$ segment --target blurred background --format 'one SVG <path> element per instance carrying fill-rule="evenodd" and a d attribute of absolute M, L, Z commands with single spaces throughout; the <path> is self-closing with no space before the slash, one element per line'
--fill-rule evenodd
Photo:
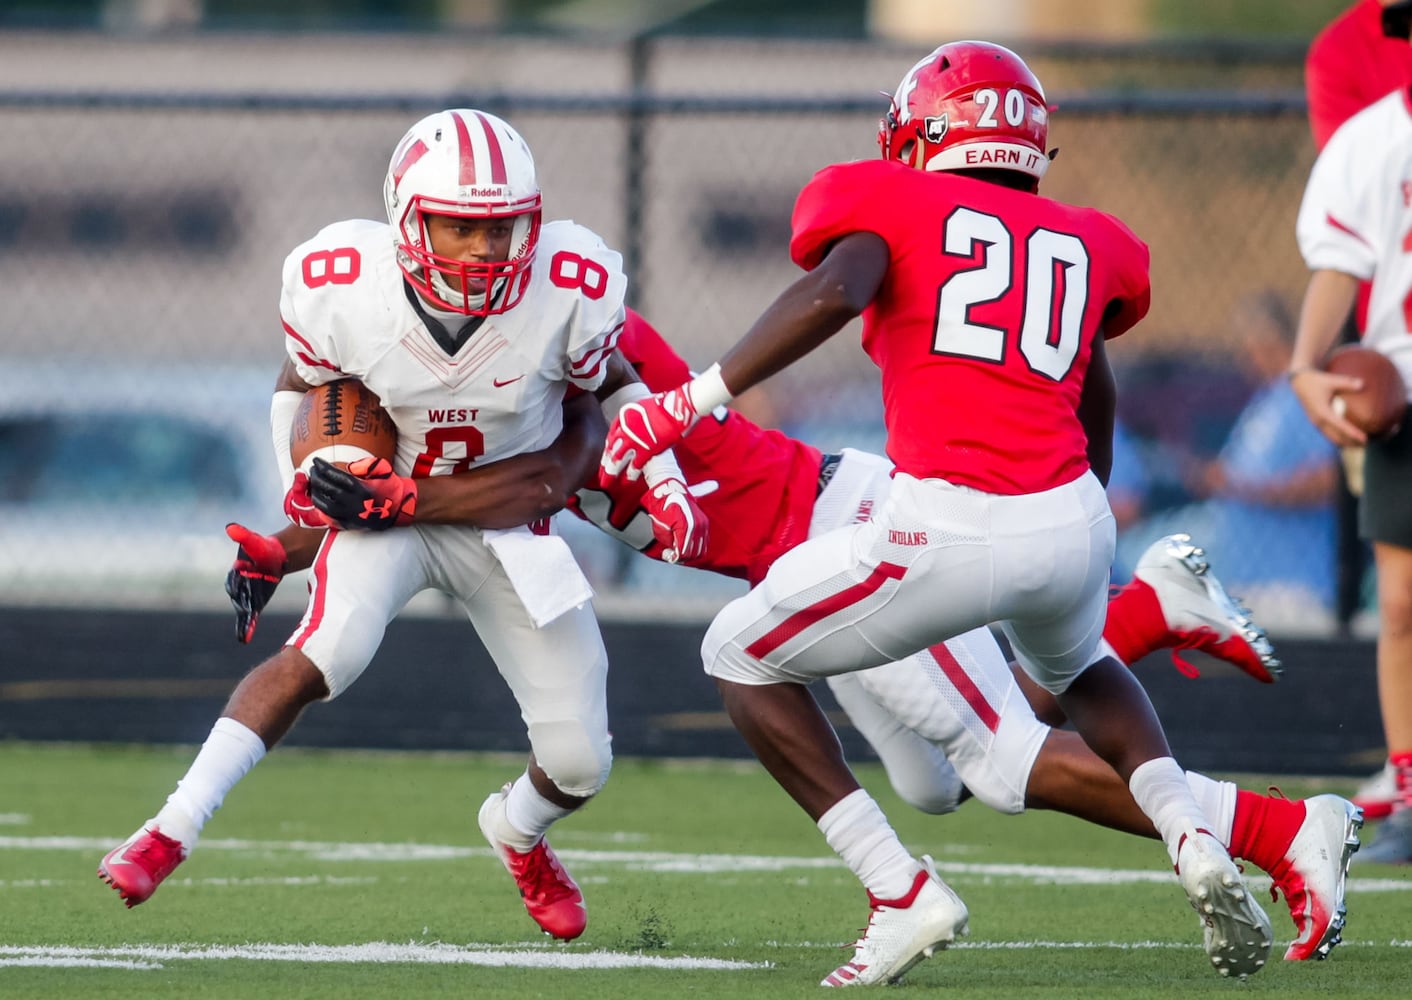
<path fill-rule="evenodd" d="M 1124 529 L 1116 578 L 1157 534 L 1187 529 L 1210 550 L 1217 572 L 1275 635 L 1366 634 L 1372 602 L 1365 553 L 1340 530 L 1343 490 L 1337 458 L 1294 412 L 1285 424 L 1247 413 L 1281 370 L 1306 274 L 1293 238 L 1294 218 L 1314 152 L 1302 95 L 1303 56 L 1314 33 L 1347 5 L 1346 0 L 779 0 L 361 0 L 7 0 L 0 13 L 0 605 L 220 608 L 232 549 L 221 528 L 232 519 L 268 531 L 283 523 L 267 432 L 267 393 L 283 356 L 277 309 L 280 264 L 288 250 L 334 219 L 382 216 L 381 183 L 392 146 L 412 120 L 447 106 L 478 106 L 506 117 L 527 136 L 539 164 L 547 217 L 574 218 L 625 253 L 633 303 L 698 367 L 710 363 L 796 274 L 786 252 L 793 197 L 816 169 L 834 161 L 875 156 L 875 122 L 904 71 L 942 40 L 979 36 L 1012 45 L 1032 64 L 1056 106 L 1050 140 L 1060 151 L 1044 193 L 1116 213 L 1152 246 L 1154 297 L 1150 318 L 1111 349 L 1120 378 L 1122 434 L 1112 496 Z M 850 332 L 738 403 L 752 416 L 821 445 L 884 450 L 877 376 Z M 653 565 L 590 530 L 566 523 L 609 617 L 705 619 L 740 587 L 707 574 Z M 1235 499 L 1233 483 L 1291 467 L 1316 484 L 1262 506 Z M 302 586 L 282 586 L 276 607 L 299 608 Z M 414 609 L 435 615 L 445 608 L 428 598 Z"/>

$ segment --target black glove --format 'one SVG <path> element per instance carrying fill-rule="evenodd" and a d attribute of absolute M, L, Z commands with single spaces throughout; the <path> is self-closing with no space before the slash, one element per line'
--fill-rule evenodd
<path fill-rule="evenodd" d="M 307 486 L 309 498 L 315 507 L 342 529 L 381 531 L 413 521 L 418 495 L 416 480 L 395 474 L 387 459 L 368 457 L 350 462 L 346 471 L 318 458 L 314 459 Z"/>
<path fill-rule="evenodd" d="M 228 536 L 239 545 L 236 559 L 226 578 L 225 588 L 236 614 L 236 639 L 242 643 L 249 643 L 254 634 L 260 613 L 273 595 L 286 570 L 287 556 L 283 545 L 274 537 L 259 534 L 237 523 L 229 523 L 226 528 Z"/>

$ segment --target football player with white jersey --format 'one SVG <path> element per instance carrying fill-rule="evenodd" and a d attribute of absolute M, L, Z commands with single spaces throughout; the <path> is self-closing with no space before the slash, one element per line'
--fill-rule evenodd
<path fill-rule="evenodd" d="M 604 473 L 635 476 L 644 461 L 672 446 L 705 414 L 806 354 L 861 314 L 863 346 L 881 370 L 890 459 L 896 466 L 889 497 L 870 520 L 810 539 L 778 559 L 758 586 L 718 614 L 703 643 L 703 659 L 744 739 L 870 891 L 873 913 L 851 961 L 824 980 L 831 987 L 890 982 L 967 930 L 968 908 L 925 859 L 913 859 L 848 769 L 807 682 L 904 659 L 988 622 L 1000 622 L 1025 673 L 1053 695 L 1088 745 L 1117 771 L 1165 843 L 1189 902 L 1201 918 L 1207 955 L 1220 974 L 1246 977 L 1265 965 L 1273 931 L 1174 758 L 1144 689 L 1101 644 L 1115 531 L 1103 488 L 1110 464 L 1115 390 L 1103 344 L 1143 318 L 1150 295 L 1146 245 L 1111 215 L 1042 198 L 1037 187 L 1048 165 L 1048 105 L 1039 81 L 1019 57 L 1001 46 L 968 40 L 941 46 L 906 73 L 878 130 L 883 160 L 837 164 L 817 173 L 795 202 L 791 253 L 807 274 L 784 291 L 719 363 L 675 389 L 622 408 L 609 431 Z"/>
<path fill-rule="evenodd" d="M 102 859 L 98 872 L 130 906 L 143 902 L 187 855 L 228 792 L 288 730 L 306 705 L 336 697 L 356 680 L 376 652 L 387 624 L 417 592 L 435 587 L 459 601 L 520 705 L 532 751 L 526 771 L 483 802 L 478 825 L 515 881 L 529 913 L 545 932 L 566 941 L 584 932 L 586 914 L 581 893 L 543 838 L 547 828 L 597 794 L 612 767 L 605 690 L 607 659 L 590 602 L 592 591 L 562 539 L 528 524 L 556 510 L 588 472 L 582 458 L 601 450 L 590 415 L 600 399 L 607 412 L 649 394 L 614 349 L 625 319 L 621 257 L 586 228 L 564 220 L 541 224 L 541 196 L 529 147 L 509 124 L 480 110 L 458 109 L 432 114 L 412 126 L 393 152 L 384 186 L 388 223 L 358 220 L 335 223 L 295 249 L 285 261 L 280 308 L 287 355 L 270 408 L 274 447 L 287 483 L 286 512 L 295 524 L 322 530 L 334 522 L 312 505 L 307 470 L 292 468 L 289 427 L 305 391 L 332 380 L 356 377 L 379 397 L 399 432 L 394 462 L 355 463 L 366 493 L 354 514 L 369 531 L 327 531 L 314 559 L 306 615 L 282 649 L 242 679 L 187 774 L 158 813 Z M 652 471 L 652 523 L 672 555 L 693 558 L 705 546 L 705 522 L 670 456 Z M 509 497 L 474 522 L 420 500 L 421 484 L 456 475 L 484 475 Z M 257 569 L 283 563 L 268 541 L 233 525 L 246 562 Z M 590 394 L 586 403 L 564 400 L 571 390 Z M 578 410 L 579 422 L 565 429 L 564 414 Z"/>
<path fill-rule="evenodd" d="M 1320 363 L 1337 340 L 1358 298 L 1360 283 L 1371 282 L 1360 343 L 1389 357 L 1412 394 L 1412 243 L 1412 90 L 1403 85 L 1349 118 L 1329 137 L 1310 174 L 1296 223 L 1299 247 L 1312 273 L 1306 289 L 1288 377 L 1310 420 L 1337 446 L 1364 446 L 1362 495 L 1359 500 L 1359 534 L 1372 543 L 1381 626 L 1376 646 L 1378 689 L 1390 770 L 1397 788 L 1392 810 L 1359 860 L 1412 864 L 1412 502 L 1412 420 L 1405 419 L 1393 434 L 1372 440 L 1343 416 L 1336 406 L 1338 394 L 1359 389 L 1359 380 L 1321 370 Z M 1407 45 L 1408 18 L 1398 20 Z"/>

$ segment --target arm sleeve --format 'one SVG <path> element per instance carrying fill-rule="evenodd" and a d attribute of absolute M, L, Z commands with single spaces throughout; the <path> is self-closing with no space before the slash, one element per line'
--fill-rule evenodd
<path fill-rule="evenodd" d="M 323 333 L 331 324 L 321 321 L 320 304 L 305 286 L 302 276 L 302 264 L 297 250 L 287 258 L 284 266 L 280 305 L 281 320 L 285 336 L 285 349 L 299 376 L 312 387 L 343 377 L 333 339 Z"/>
<path fill-rule="evenodd" d="M 792 217 L 791 259 L 806 272 L 817 267 L 837 240 L 853 232 L 873 232 L 889 243 L 885 210 L 880 207 L 874 193 L 882 186 L 882 179 L 876 176 L 878 169 L 890 167 L 887 161 L 877 160 L 832 165 L 818 172 L 801 191 L 796 201 Z"/>
<path fill-rule="evenodd" d="M 271 403 L 270 415 L 272 440 L 283 492 L 287 494 L 293 483 L 295 471 L 291 454 L 291 428 L 294 417 L 305 394 L 289 390 L 274 393 Z"/>
<path fill-rule="evenodd" d="M 1301 254 L 1310 270 L 1334 270 L 1365 280 L 1371 279 L 1377 264 L 1377 253 L 1370 236 L 1369 220 L 1371 177 L 1360 177 L 1354 155 L 1358 143 L 1356 134 L 1342 128 L 1334 136 L 1316 161 L 1305 190 L 1296 224 L 1296 233 Z"/>
<path fill-rule="evenodd" d="M 597 235 L 582 227 L 577 227 L 564 249 L 554 254 L 549 261 L 552 282 L 577 297 L 574 317 L 566 347 L 567 361 L 565 377 L 569 383 L 586 391 L 596 391 L 602 384 L 608 370 L 608 359 L 616 348 L 625 323 L 625 300 L 627 279 L 623 271 L 621 255 L 605 245 Z M 579 284 L 575 286 L 561 285 L 553 275 L 558 274 L 560 254 L 571 256 Z"/>
<path fill-rule="evenodd" d="M 1150 252 L 1147 244 L 1115 217 L 1103 215 L 1109 226 L 1110 241 L 1104 251 L 1109 260 L 1117 265 L 1115 283 L 1104 315 L 1103 330 L 1105 339 L 1113 339 L 1130 329 L 1143 319 L 1149 310 L 1151 301 Z"/>

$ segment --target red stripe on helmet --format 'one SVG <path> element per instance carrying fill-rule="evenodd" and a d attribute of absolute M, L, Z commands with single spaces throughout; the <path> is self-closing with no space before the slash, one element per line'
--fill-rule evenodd
<path fill-rule="evenodd" d="M 476 116 L 479 120 L 484 132 L 487 143 L 490 158 L 491 176 L 491 183 L 501 185 L 508 183 L 504 157 L 499 140 L 490 122 L 483 114 L 477 113 Z"/>
<path fill-rule="evenodd" d="M 393 171 L 394 186 L 400 185 L 402 179 L 406 172 L 424 155 L 428 152 L 428 148 L 422 140 L 418 139 L 415 143 L 410 146 L 401 157 Z"/>
<path fill-rule="evenodd" d="M 463 186 L 476 184 L 476 164 L 469 131 L 464 119 L 458 114 L 453 113 L 452 117 L 455 123 L 460 154 L 460 167 L 458 183 Z"/>

